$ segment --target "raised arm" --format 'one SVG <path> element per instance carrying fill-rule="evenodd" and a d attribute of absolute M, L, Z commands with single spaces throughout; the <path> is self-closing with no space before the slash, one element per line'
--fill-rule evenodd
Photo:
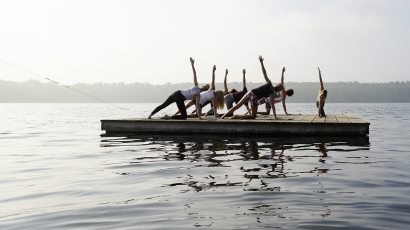
<path fill-rule="evenodd" d="M 259 60 L 261 64 L 262 70 L 264 77 L 265 81 L 270 84 L 271 84 L 271 82 L 267 75 L 266 70 L 263 63 L 264 60 L 262 56 L 259 56 Z"/>
<path fill-rule="evenodd" d="M 194 65 L 195 60 L 191 57 L 190 56 L 190 60 L 193 73 L 194 77 L 194 85 L 198 87 L 198 84 L 196 72 Z"/>
<path fill-rule="evenodd" d="M 243 88 L 246 88 L 246 79 L 245 74 L 246 76 L 246 71 L 244 68 L 242 72 L 243 72 Z"/>
<path fill-rule="evenodd" d="M 211 90 L 215 90 L 215 77 L 216 65 L 214 65 L 213 68 L 212 77 Z"/>
<path fill-rule="evenodd" d="M 318 68 L 319 74 L 320 86 L 320 90 L 324 90 L 323 81 L 322 82 L 321 71 L 319 67 Z"/>
<path fill-rule="evenodd" d="M 227 81 L 228 69 L 226 69 L 224 81 L 224 95 L 228 93 Z"/>
<path fill-rule="evenodd" d="M 284 66 L 282 69 L 281 82 L 281 83 L 284 87 L 284 73 L 286 69 Z"/>

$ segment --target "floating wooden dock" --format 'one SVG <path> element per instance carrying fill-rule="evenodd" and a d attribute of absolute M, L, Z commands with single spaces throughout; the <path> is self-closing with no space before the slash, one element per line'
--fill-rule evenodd
<path fill-rule="evenodd" d="M 191 135 L 198 134 L 239 135 L 258 135 L 281 136 L 285 135 L 290 136 L 338 136 L 342 135 L 361 136 L 366 136 L 369 132 L 369 123 L 363 119 L 343 114 L 337 115 L 329 115 L 324 118 L 320 118 L 316 115 L 305 115 L 299 114 L 297 115 L 278 115 L 278 119 L 274 120 L 272 116 L 259 116 L 253 120 L 221 119 L 205 118 L 201 119 L 173 120 L 149 119 L 130 119 L 108 120 L 101 120 L 101 128 L 107 134 L 124 133 L 147 134 L 155 134 L 176 135 L 187 134 Z"/>

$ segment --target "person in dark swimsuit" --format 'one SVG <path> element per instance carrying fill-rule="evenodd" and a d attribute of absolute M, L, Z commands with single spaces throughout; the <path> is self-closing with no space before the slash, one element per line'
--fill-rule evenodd
<path fill-rule="evenodd" d="M 285 90 L 285 87 L 281 90 L 282 91 L 274 92 L 273 96 L 273 100 L 275 104 L 282 102 L 283 108 L 286 115 L 289 115 L 287 111 L 286 104 L 286 100 L 287 96 L 291 96 L 294 94 L 294 90 L 292 89 Z M 260 105 L 265 104 L 265 106 L 266 112 L 258 112 L 257 114 L 265 115 L 269 115 L 271 110 L 270 99 L 271 98 L 267 97 L 265 98 L 259 99 L 258 104 Z M 284 73 L 286 70 L 285 66 L 284 68 L 283 66 L 282 71 L 281 83 L 284 87 L 285 86 L 284 81 Z"/>
<path fill-rule="evenodd" d="M 234 115 L 232 114 L 243 105 L 250 102 L 251 106 L 251 112 L 249 115 L 237 116 L 231 118 L 238 119 L 255 119 L 257 115 L 258 105 L 258 100 L 265 97 L 270 97 L 270 101 L 274 115 L 276 120 L 276 112 L 274 109 L 273 93 L 283 90 L 284 88 L 282 84 L 272 85 L 272 83 L 268 77 L 263 62 L 264 60 L 262 56 L 259 56 L 259 59 L 266 84 L 265 84 L 246 93 L 237 104 L 226 112 L 221 118 L 223 118 Z"/>

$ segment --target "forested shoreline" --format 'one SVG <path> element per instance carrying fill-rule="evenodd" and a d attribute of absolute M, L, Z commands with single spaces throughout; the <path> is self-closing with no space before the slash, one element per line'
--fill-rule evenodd
<path fill-rule="evenodd" d="M 405 103 L 410 102 L 410 81 L 404 81 L 402 82 L 368 83 L 350 82 L 325 82 L 325 88 L 329 91 L 327 102 L 340 103 Z M 74 89 L 112 103 L 154 103 L 163 101 L 174 91 L 191 87 L 193 83 L 187 83 L 155 85 L 147 83 L 100 83 L 90 84 L 80 83 L 68 86 Z M 33 80 L 22 82 L 18 82 L 4 81 L 0 80 L 0 102 L 5 103 L 83 103 L 98 102 L 97 100 L 67 88 L 51 83 L 46 83 Z M 287 102 L 292 103 L 314 102 L 318 92 L 319 84 L 316 82 L 287 82 L 286 89 L 293 88 L 295 92 L 294 96 L 288 98 Z M 229 88 L 242 89 L 242 83 L 233 82 L 228 85 Z M 255 88 L 263 84 L 262 82 L 254 83 L 247 83 L 248 89 Z M 222 83 L 217 83 L 217 89 L 223 89 Z"/>

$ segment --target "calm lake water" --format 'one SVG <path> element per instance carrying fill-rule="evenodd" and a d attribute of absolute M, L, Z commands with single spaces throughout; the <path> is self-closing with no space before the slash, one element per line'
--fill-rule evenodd
<path fill-rule="evenodd" d="M 102 104 L 0 104 L 0 229 L 261 229 L 408 229 L 410 224 L 410 112 L 410 104 L 326 104 L 327 114 L 345 113 L 359 116 L 371 122 L 369 138 L 274 138 L 270 137 L 254 138 L 205 136 L 201 137 L 163 137 L 157 136 L 101 137 L 100 119 L 113 118 L 146 117 L 156 104 L 120 104 L 126 111 Z M 292 113 L 315 113 L 315 104 L 288 104 L 288 111 Z M 176 111 L 171 105 L 167 112 Z"/>

